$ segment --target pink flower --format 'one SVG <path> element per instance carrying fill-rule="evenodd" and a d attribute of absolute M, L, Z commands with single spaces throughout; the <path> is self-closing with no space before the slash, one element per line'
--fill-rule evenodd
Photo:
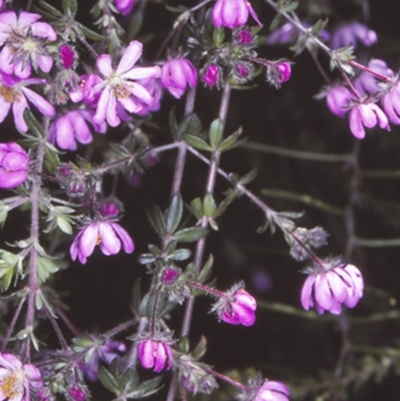
<path fill-rule="evenodd" d="M 331 47 L 334 49 L 339 49 L 339 48 L 351 45 L 355 46 L 359 43 L 361 43 L 365 46 L 369 47 L 376 43 L 378 39 L 375 31 L 371 30 L 366 26 L 360 23 L 356 22 L 351 22 L 353 23 L 348 23 L 341 26 L 333 33 L 331 41 Z"/>
<path fill-rule="evenodd" d="M 254 397 L 251 401 L 289 401 L 289 397 L 290 393 L 288 387 L 284 384 L 280 382 L 274 381 L 265 380 L 265 381 L 262 385 L 257 391 Z"/>
<path fill-rule="evenodd" d="M 128 15 L 131 10 L 135 2 L 135 0 L 115 0 L 115 5 L 118 10 L 119 11 L 120 11 L 122 15 Z"/>
<path fill-rule="evenodd" d="M 116 69 L 113 70 L 111 56 L 107 54 L 100 55 L 96 61 L 96 65 L 102 77 L 99 82 L 91 88 L 90 97 L 92 97 L 101 91 L 93 121 L 100 124 L 106 120 L 109 125 L 114 127 L 119 125 L 121 121 L 117 111 L 117 104 L 130 113 L 137 113 L 141 111 L 144 104 L 150 104 L 153 98 L 146 88 L 137 82 L 136 80 L 154 77 L 159 77 L 161 73 L 160 67 L 156 66 L 150 67 L 133 67 L 140 57 L 142 53 L 142 44 L 137 41 L 131 41 L 127 48 L 126 48 Z"/>
<path fill-rule="evenodd" d="M 92 122 L 92 112 L 84 109 L 80 109 L 74 110 L 68 112 L 62 116 L 58 117 L 50 127 L 50 141 L 57 144 L 61 149 L 75 151 L 77 148 L 77 142 L 84 144 L 92 143 L 92 136 L 87 121 L 95 125 L 96 131 L 104 133 L 106 128 L 105 126 L 99 126 Z"/>
<path fill-rule="evenodd" d="M 85 264 L 88 256 L 92 254 L 96 245 L 99 245 L 103 254 L 108 255 L 118 254 L 121 248 L 121 242 L 123 248 L 126 253 L 132 253 L 134 249 L 134 244 L 128 233 L 119 224 L 109 221 L 97 221 L 88 225 L 81 231 L 78 234 L 74 240 L 70 248 L 70 253 L 72 260 L 76 260 L 78 258 L 81 263 Z"/>
<path fill-rule="evenodd" d="M 278 79 L 279 83 L 283 83 L 289 80 L 291 76 L 291 67 L 290 63 L 286 62 L 280 62 L 276 64 L 276 66 L 280 73 L 280 77 Z"/>
<path fill-rule="evenodd" d="M 144 368 L 149 369 L 153 369 L 154 372 L 160 372 L 165 369 L 170 370 L 173 365 L 173 358 L 170 346 L 165 342 L 150 339 L 140 342 L 138 346 L 138 356 L 141 363 Z"/>
<path fill-rule="evenodd" d="M 349 118 L 350 124 L 350 129 L 352 133 L 356 138 L 361 139 L 365 138 L 365 131 L 364 126 L 368 128 L 373 128 L 378 124 L 381 128 L 390 131 L 390 127 L 388 119 L 384 112 L 374 103 L 361 103 L 354 107 L 350 112 Z"/>
<path fill-rule="evenodd" d="M 29 158 L 26 152 L 16 143 L 11 142 L 9 143 L 0 143 L 0 187 L 7 189 L 14 188 L 26 181 L 28 175 L 29 163 Z"/>
<path fill-rule="evenodd" d="M 217 84 L 219 80 L 220 74 L 220 69 L 218 65 L 215 64 L 211 64 L 207 66 L 205 71 L 203 75 L 203 81 L 208 85 L 211 87 Z"/>
<path fill-rule="evenodd" d="M 353 98 L 352 94 L 349 89 L 343 86 L 337 86 L 330 89 L 327 95 L 326 99 L 328 107 L 332 113 L 340 117 L 342 117 L 348 113 L 350 104 L 350 100 Z"/>
<path fill-rule="evenodd" d="M 28 127 L 23 117 L 23 114 L 26 108 L 29 108 L 27 99 L 33 103 L 42 114 L 48 117 L 53 117 L 55 114 L 55 109 L 49 102 L 32 90 L 26 87 L 27 85 L 36 84 L 43 84 L 47 82 L 42 79 L 31 79 L 21 80 L 5 74 L 0 74 L 0 123 L 4 121 L 12 105 L 14 119 L 17 129 L 22 132 L 28 132 Z"/>
<path fill-rule="evenodd" d="M 143 103 L 142 108 L 137 114 L 142 116 L 154 111 L 158 111 L 160 108 L 160 104 L 162 96 L 162 92 L 163 92 L 161 84 L 160 79 L 151 77 L 147 79 L 139 80 L 138 83 L 142 85 L 150 94 L 152 97 L 151 103 L 147 104 Z"/>
<path fill-rule="evenodd" d="M 381 99 L 381 103 L 384 111 L 391 122 L 397 125 L 400 125 L 400 82 L 398 81 Z"/>
<path fill-rule="evenodd" d="M 42 386 L 41 375 L 38 369 L 33 364 L 23 364 L 15 355 L 5 353 L 0 355 L 0 400 L 17 401 L 29 401 L 30 397 L 30 388 L 38 389 Z"/>
<path fill-rule="evenodd" d="M 212 10 L 212 21 L 215 27 L 220 28 L 218 27 L 224 26 L 233 29 L 245 25 L 247 22 L 249 14 L 250 13 L 257 23 L 262 26 L 254 10 L 251 6 L 248 0 L 217 0 Z"/>
<path fill-rule="evenodd" d="M 31 74 L 31 67 L 33 66 L 35 70 L 39 67 L 42 71 L 47 73 L 51 70 L 53 63 L 52 57 L 48 54 L 43 45 L 43 39 L 54 41 L 58 38 L 55 31 L 49 24 L 42 22 L 36 22 L 42 17 L 38 14 L 26 12 L 21 12 L 18 17 L 14 11 L 8 11 L 0 14 L 0 46 L 6 44 L 0 53 L 0 68 L 4 73 L 9 74 L 13 73 L 20 78 L 28 78 Z"/>
<path fill-rule="evenodd" d="M 226 298 L 226 306 L 222 310 L 220 314 L 220 319 L 227 323 L 235 325 L 241 324 L 245 326 L 250 326 L 254 324 L 255 320 L 255 311 L 257 306 L 254 297 L 249 294 L 248 292 L 243 289 L 239 289 L 231 296 L 228 295 Z"/>
<path fill-rule="evenodd" d="M 341 313 L 343 303 L 350 308 L 354 307 L 362 296 L 364 285 L 363 278 L 358 268 L 353 265 L 347 265 L 339 264 L 335 261 L 324 263 L 323 267 L 316 265 L 304 271 L 309 275 L 303 285 L 301 292 L 301 302 L 304 309 L 308 310 L 312 307 L 316 307 L 318 313 L 321 314 L 326 310 L 333 314 L 337 315 Z"/>
<path fill-rule="evenodd" d="M 73 401 L 83 401 L 85 400 L 87 395 L 85 391 L 81 388 L 79 386 L 75 385 L 74 387 L 68 390 L 68 392 L 71 397 Z"/>
<path fill-rule="evenodd" d="M 59 53 L 60 63 L 63 68 L 68 69 L 74 68 L 76 64 L 76 54 L 74 50 L 74 49 L 67 45 L 61 45 L 59 49 Z"/>
<path fill-rule="evenodd" d="M 197 83 L 197 72 L 195 66 L 187 59 L 182 58 L 180 59 L 176 59 L 170 60 L 164 63 L 162 67 L 161 79 L 161 83 L 174 97 L 178 99 L 185 93 L 187 85 L 194 89 Z"/>

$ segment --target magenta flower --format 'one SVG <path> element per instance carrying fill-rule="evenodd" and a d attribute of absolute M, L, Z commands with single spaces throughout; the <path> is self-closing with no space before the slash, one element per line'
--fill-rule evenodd
<path fill-rule="evenodd" d="M 171 349 L 169 345 L 165 342 L 150 339 L 140 342 L 138 346 L 138 356 L 141 363 L 144 368 L 149 369 L 153 369 L 154 372 L 160 372 L 165 369 L 170 370 L 173 365 L 173 358 Z"/>
<path fill-rule="evenodd" d="M 128 15 L 131 10 L 132 9 L 135 2 L 135 0 L 115 0 L 115 5 L 119 12 L 123 15 Z"/>
<path fill-rule="evenodd" d="M 388 119 L 384 112 L 374 103 L 362 103 L 355 106 L 350 112 L 349 118 L 350 124 L 350 129 L 352 133 L 356 138 L 361 139 L 365 138 L 365 131 L 364 126 L 368 128 L 373 128 L 378 124 L 381 128 L 390 131 L 390 127 Z"/>
<path fill-rule="evenodd" d="M 167 89 L 174 97 L 178 99 L 185 93 L 187 85 L 194 89 L 197 83 L 197 71 L 194 65 L 187 59 L 182 58 L 180 59 L 176 59 L 170 60 L 164 63 L 162 67 L 161 79 L 161 83 L 163 87 Z"/>
<path fill-rule="evenodd" d="M 27 85 L 36 84 L 43 84 L 47 81 L 40 79 L 31 79 L 21 80 L 5 74 L 0 74 L 0 123 L 4 121 L 12 105 L 14 119 L 17 129 L 22 132 L 28 132 L 28 127 L 23 117 L 23 114 L 26 108 L 29 108 L 27 99 L 35 105 L 42 114 L 48 117 L 53 117 L 55 114 L 55 109 L 50 103 L 35 92 L 25 86 Z"/>
<path fill-rule="evenodd" d="M 379 78 L 372 74 L 367 71 L 363 71 L 360 76 L 355 79 L 354 85 L 357 90 L 361 95 L 370 94 L 374 94 L 382 90 L 382 88 L 379 84 L 379 82 L 383 82 Z M 369 60 L 368 67 L 369 69 L 385 77 L 390 78 L 394 77 L 395 73 L 391 70 L 383 60 L 375 59 Z"/>
<path fill-rule="evenodd" d="M 235 325 L 241 324 L 245 326 L 250 326 L 254 324 L 255 320 L 256 300 L 248 292 L 243 289 L 238 289 L 232 296 L 228 295 L 225 300 L 225 307 L 221 309 L 220 315 L 220 319 L 227 323 Z"/>
<path fill-rule="evenodd" d="M 280 77 L 278 78 L 278 82 L 283 83 L 289 80 L 291 76 L 291 67 L 290 63 L 286 62 L 280 62 L 276 64 L 276 68 L 278 69 L 280 73 Z"/>
<path fill-rule="evenodd" d="M 254 397 L 250 401 L 289 401 L 290 392 L 287 386 L 281 382 L 265 380 L 261 387 L 257 391 Z"/>
<path fill-rule="evenodd" d="M 67 45 L 61 45 L 59 49 L 59 55 L 60 63 L 63 68 L 68 69 L 75 68 L 77 63 L 77 59 L 76 54 L 73 48 Z"/>
<path fill-rule="evenodd" d="M 8 143 L 0 143 L 0 188 L 11 189 L 9 188 L 14 188 L 26 181 L 28 175 L 29 163 L 29 158 L 26 152 L 18 144 L 12 142 Z"/>
<path fill-rule="evenodd" d="M 247 29 L 243 29 L 241 30 L 235 34 L 235 39 L 237 42 L 238 43 L 242 45 L 249 45 L 253 43 L 253 35 L 251 31 Z"/>
<path fill-rule="evenodd" d="M 31 74 L 32 65 L 36 71 L 38 68 L 47 73 L 51 70 L 53 63 L 52 57 L 48 54 L 43 45 L 43 40 L 55 41 L 57 37 L 55 30 L 49 24 L 42 22 L 36 22 L 42 17 L 38 14 L 26 12 L 21 12 L 18 17 L 14 11 L 8 11 L 0 14 L 0 46 L 5 45 L 0 54 L 0 69 L 5 73 L 9 75 L 13 73 L 20 78 L 28 78 Z"/>
<path fill-rule="evenodd" d="M 390 121 L 396 125 L 400 125 L 400 82 L 398 81 L 381 99 L 381 103 L 384 111 Z"/>
<path fill-rule="evenodd" d="M 336 29 L 332 36 L 331 41 L 331 47 L 334 49 L 339 49 L 339 48 L 351 45 L 355 46 L 359 43 L 363 44 L 364 46 L 369 47 L 376 43 L 378 39 L 375 31 L 371 30 L 366 26 L 358 22 L 353 22 L 351 23 L 345 24 Z"/>
<path fill-rule="evenodd" d="M 249 14 L 250 13 L 256 22 L 261 26 L 262 26 L 261 22 L 260 22 L 256 13 L 247 0 L 217 0 L 212 10 L 212 21 L 215 27 L 219 28 L 223 26 L 233 29 L 245 25 L 247 22 Z"/>
<path fill-rule="evenodd" d="M 85 264 L 88 256 L 92 254 L 96 245 L 99 245 L 103 254 L 108 256 L 119 253 L 121 246 L 121 242 L 123 248 L 126 253 L 132 253 L 134 249 L 134 244 L 127 231 L 118 224 L 110 221 L 99 221 L 88 224 L 82 231 L 80 231 L 74 240 L 70 248 L 70 253 L 72 260 L 76 260 L 78 258 L 81 263 Z"/>
<path fill-rule="evenodd" d="M 71 397 L 73 401 L 83 401 L 85 400 L 87 395 L 83 388 L 78 387 L 80 386 L 75 385 L 74 387 L 68 390 L 68 392 Z"/>
<path fill-rule="evenodd" d="M 203 75 L 203 81 L 208 85 L 211 87 L 216 85 L 219 81 L 220 75 L 220 69 L 218 65 L 214 64 L 211 64 L 207 66 Z"/>
<path fill-rule="evenodd" d="M 350 106 L 350 101 L 353 97 L 349 89 L 343 86 L 337 86 L 330 89 L 327 95 L 326 99 L 328 107 L 332 113 L 340 117 L 344 116 L 348 113 Z"/>
<path fill-rule="evenodd" d="M 3 353 L 5 354 L 0 354 L 0 400 L 17 401 L 30 401 L 30 392 L 31 388 L 38 389 L 42 386 L 41 375 L 38 369 L 33 364 L 23 364 L 14 354 Z"/>
<path fill-rule="evenodd" d="M 91 111 L 81 109 L 70 111 L 56 119 L 50 127 L 50 141 L 57 144 L 61 149 L 75 151 L 77 148 L 77 142 L 84 144 L 92 143 L 92 136 L 87 121 L 94 125 L 97 132 L 105 133 L 106 126 L 102 125 L 94 124 L 92 120 L 93 114 Z"/>
<path fill-rule="evenodd" d="M 306 311 L 315 306 L 319 314 L 323 314 L 325 310 L 336 315 L 340 314 L 342 309 L 342 303 L 350 308 L 354 307 L 362 296 L 364 285 L 363 278 L 358 268 L 353 265 L 348 265 L 338 264 L 336 260 L 320 266 L 316 265 L 304 271 L 309 275 L 303 285 L 301 292 L 301 304 Z"/>
<path fill-rule="evenodd" d="M 142 44 L 137 41 L 131 41 L 127 48 L 126 48 L 116 69 L 113 70 L 111 56 L 107 54 L 102 54 L 97 58 L 96 65 L 102 77 L 99 82 L 91 88 L 90 98 L 94 97 L 97 93 L 101 93 L 99 98 L 95 115 L 93 119 L 95 123 L 102 123 L 106 120 L 109 125 L 114 127 L 119 125 L 121 121 L 117 111 L 117 104 L 130 113 L 137 113 L 143 108 L 142 104 L 150 104 L 153 98 L 146 88 L 137 82 L 136 80 L 154 77 L 159 77 L 161 73 L 160 67 L 156 66 L 150 67 L 133 67 L 142 54 Z"/>

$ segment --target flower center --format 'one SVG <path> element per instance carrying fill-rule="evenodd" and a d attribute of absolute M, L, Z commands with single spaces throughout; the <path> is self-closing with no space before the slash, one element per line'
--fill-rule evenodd
<path fill-rule="evenodd" d="M 20 97 L 20 93 L 16 91 L 12 88 L 7 86 L 1 85 L 0 86 L 0 96 L 4 98 L 5 101 L 9 103 L 13 103 L 14 101 L 18 101 Z"/>
<path fill-rule="evenodd" d="M 0 387 L 1 391 L 6 399 L 9 401 L 13 401 L 14 398 L 18 395 L 22 393 L 22 391 L 21 384 L 19 379 L 18 374 L 14 373 L 7 376 L 2 379 Z"/>

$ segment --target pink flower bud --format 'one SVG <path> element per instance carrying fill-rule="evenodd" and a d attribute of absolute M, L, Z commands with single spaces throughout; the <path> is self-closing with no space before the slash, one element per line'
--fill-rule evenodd
<path fill-rule="evenodd" d="M 213 8 L 212 13 L 212 21 L 215 27 L 220 28 L 218 27 L 224 26 L 233 29 L 244 25 L 247 23 L 249 12 L 259 25 L 262 26 L 261 22 L 258 19 L 257 15 L 254 10 L 251 6 L 248 0 L 217 0 Z"/>
<path fill-rule="evenodd" d="M 211 65 L 208 65 L 205 72 L 203 76 L 203 81 L 208 85 L 212 87 L 213 86 L 218 82 L 220 73 L 218 65 L 214 64 L 209 64 Z"/>
<path fill-rule="evenodd" d="M 221 312 L 220 318 L 227 323 L 235 325 L 241 324 L 245 326 L 250 326 L 254 324 L 255 320 L 255 311 L 257 306 L 254 297 L 249 294 L 248 292 L 243 289 L 240 289 L 234 293 L 232 300 L 228 300 L 226 308 Z"/>
<path fill-rule="evenodd" d="M 342 117 L 348 113 L 349 105 L 350 101 L 352 97 L 350 90 L 345 87 L 341 86 L 336 86 L 329 90 L 326 99 L 328 107 L 332 113 L 340 117 Z"/>
<path fill-rule="evenodd" d="M 257 391 L 255 397 L 250 401 L 289 401 L 289 395 L 290 393 L 288 387 L 284 384 L 280 382 L 274 381 L 265 380 L 265 381 Z"/>
<path fill-rule="evenodd" d="M 76 385 L 72 388 L 73 389 L 68 390 L 69 395 L 70 395 L 73 401 L 84 401 L 86 398 L 86 392 L 82 389 Z"/>
<path fill-rule="evenodd" d="M 251 32 L 247 29 L 242 29 L 244 30 L 240 30 L 235 36 L 235 38 L 239 44 L 247 45 L 248 44 L 252 43 L 253 39 L 253 36 Z"/>
<path fill-rule="evenodd" d="M 171 349 L 167 343 L 153 340 L 150 339 L 140 342 L 138 346 L 138 356 L 141 363 L 144 368 L 148 369 L 152 369 L 156 372 L 160 372 L 165 369 L 170 370 L 173 364 L 173 359 Z"/>
<path fill-rule="evenodd" d="M 276 66 L 279 71 L 281 75 L 278 79 L 279 82 L 281 83 L 285 82 L 289 80 L 291 76 L 291 67 L 290 63 L 286 62 L 280 62 L 276 64 Z"/>
<path fill-rule="evenodd" d="M 162 66 L 161 81 L 162 86 L 168 90 L 175 98 L 179 99 L 185 92 L 187 86 L 194 88 L 197 83 L 197 71 L 194 65 L 187 59 L 182 58 L 180 59 L 175 59 L 168 61 Z"/>
<path fill-rule="evenodd" d="M 17 187 L 25 181 L 26 181 L 28 174 L 29 162 L 29 158 L 26 152 L 16 142 L 0 143 L 0 188 L 8 189 Z"/>
<path fill-rule="evenodd" d="M 76 57 L 74 50 L 69 46 L 67 45 L 61 45 L 59 49 L 59 55 L 62 67 L 69 69 L 73 68 L 75 63 Z"/>

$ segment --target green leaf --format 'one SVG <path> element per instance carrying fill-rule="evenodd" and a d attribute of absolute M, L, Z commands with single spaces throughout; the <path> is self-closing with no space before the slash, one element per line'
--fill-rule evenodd
<path fill-rule="evenodd" d="M 63 0 L 62 3 L 62 7 L 64 11 L 64 14 L 68 14 L 73 17 L 75 17 L 76 14 L 78 9 L 78 5 L 76 0 Z"/>
<path fill-rule="evenodd" d="M 39 4 L 53 17 L 62 18 L 63 16 L 63 15 L 60 11 L 49 4 L 42 0 L 38 0 Z"/>
<path fill-rule="evenodd" d="M 73 231 L 72 227 L 67 218 L 63 215 L 59 216 L 58 215 L 56 222 L 57 220 L 57 225 L 60 229 L 62 231 L 66 234 L 70 235 L 74 232 Z"/>
<path fill-rule="evenodd" d="M 139 378 L 134 368 L 128 368 L 128 369 L 123 376 L 120 381 L 120 385 L 121 393 L 124 394 L 128 394 L 133 392 L 138 386 L 139 382 Z"/>
<path fill-rule="evenodd" d="M 168 260 L 180 261 L 187 260 L 191 255 L 191 251 L 188 249 L 176 249 L 172 254 L 168 255 Z"/>
<path fill-rule="evenodd" d="M 159 391 L 159 387 L 158 387 L 162 380 L 163 376 L 159 376 L 155 378 L 144 382 L 139 386 L 136 389 L 136 390 L 129 393 L 123 394 L 124 397 L 128 399 L 141 399 L 145 397 L 147 397 Z"/>
<path fill-rule="evenodd" d="M 225 36 L 225 31 L 223 27 L 219 28 L 215 28 L 213 31 L 213 41 L 216 47 L 218 47 L 224 42 Z"/>
<path fill-rule="evenodd" d="M 206 217 L 214 217 L 216 210 L 216 204 L 212 194 L 208 193 L 207 193 L 204 198 L 203 207 L 203 212 Z"/>
<path fill-rule="evenodd" d="M 287 13 L 294 12 L 292 11 L 296 10 L 299 5 L 299 2 L 297 1 L 293 1 L 283 7 L 282 11 L 283 11 Z"/>
<path fill-rule="evenodd" d="M 207 261 L 201 270 L 198 276 L 197 281 L 202 284 L 204 284 L 208 281 L 210 276 L 211 276 L 212 267 L 214 262 L 213 256 L 211 253 Z"/>
<path fill-rule="evenodd" d="M 138 259 L 138 261 L 139 263 L 144 265 L 151 264 L 155 262 L 157 258 L 152 254 L 141 254 Z"/>
<path fill-rule="evenodd" d="M 30 130 L 32 134 L 36 136 L 38 138 L 44 138 L 45 136 L 43 128 L 41 125 L 37 120 L 29 109 L 30 108 L 26 108 L 23 114 L 24 119 Z"/>
<path fill-rule="evenodd" d="M 238 141 L 239 137 L 242 133 L 242 127 L 241 127 L 231 135 L 229 136 L 219 144 L 218 149 L 218 150 L 222 151 L 226 151 L 231 149 L 237 146 L 240 142 Z"/>
<path fill-rule="evenodd" d="M 3 226 L 7 218 L 9 209 L 8 205 L 7 205 L 2 201 L 0 199 L 0 227 L 4 227 Z"/>
<path fill-rule="evenodd" d="M 156 231 L 159 236 L 164 236 L 167 232 L 166 222 L 162 212 L 161 212 L 160 208 L 156 205 L 155 205 L 148 209 L 148 216 L 153 227 Z"/>
<path fill-rule="evenodd" d="M 197 115 L 195 114 L 191 114 L 187 116 L 186 116 L 180 124 L 179 124 L 176 135 L 176 139 L 180 141 L 183 137 L 185 135 L 190 135 L 195 136 L 197 137 L 201 132 L 201 122 Z"/>
<path fill-rule="evenodd" d="M 191 146 L 197 149 L 211 152 L 213 150 L 211 147 L 207 142 L 200 138 L 196 136 L 190 135 L 184 135 L 184 140 Z"/>
<path fill-rule="evenodd" d="M 206 351 L 207 347 L 207 342 L 206 337 L 205 337 L 202 335 L 200 340 L 196 347 L 195 348 L 191 353 L 194 359 L 197 360 L 201 359 L 204 355 Z"/>
<path fill-rule="evenodd" d="M 207 229 L 199 227 L 190 227 L 192 228 L 188 228 L 181 230 L 174 234 L 174 238 L 179 242 L 194 242 L 207 235 L 209 231 Z"/>
<path fill-rule="evenodd" d="M 170 205 L 166 219 L 166 225 L 168 233 L 173 234 L 176 230 L 178 227 L 181 220 L 183 209 L 183 204 L 182 199 L 180 194 L 176 194 L 173 198 Z"/>
<path fill-rule="evenodd" d="M 117 380 L 107 369 L 102 366 L 99 367 L 98 376 L 100 381 L 104 387 L 113 393 L 117 395 L 120 394 L 120 390 L 119 385 Z"/>
<path fill-rule="evenodd" d="M 136 11 L 135 14 L 131 20 L 128 30 L 127 35 L 127 41 L 131 41 L 132 40 L 137 36 L 141 29 L 143 24 L 143 13 L 140 11 Z"/>
<path fill-rule="evenodd" d="M 270 31 L 274 31 L 278 26 L 282 19 L 282 15 L 279 13 L 277 13 L 274 18 L 272 22 L 271 23 L 270 27 Z"/>
<path fill-rule="evenodd" d="M 203 209 L 202 202 L 200 198 L 196 198 L 192 200 L 190 206 L 191 211 L 199 220 L 203 215 Z"/>
<path fill-rule="evenodd" d="M 222 139 L 223 131 L 223 125 L 222 120 L 218 118 L 213 121 L 210 126 L 209 133 L 209 139 L 211 146 L 213 149 L 217 149 L 217 148 L 220 143 Z"/>
<path fill-rule="evenodd" d="M 50 259 L 42 257 L 38 257 L 37 270 L 37 274 L 39 279 L 43 284 L 50 276 L 50 275 L 58 271 L 59 269 L 54 262 Z"/>
<path fill-rule="evenodd" d="M 107 39 L 104 36 L 100 35 L 99 34 L 80 24 L 79 23 L 79 28 L 81 32 L 82 32 L 84 36 L 92 40 L 98 41 Z M 79 34 L 78 37 L 79 39 Z"/>

